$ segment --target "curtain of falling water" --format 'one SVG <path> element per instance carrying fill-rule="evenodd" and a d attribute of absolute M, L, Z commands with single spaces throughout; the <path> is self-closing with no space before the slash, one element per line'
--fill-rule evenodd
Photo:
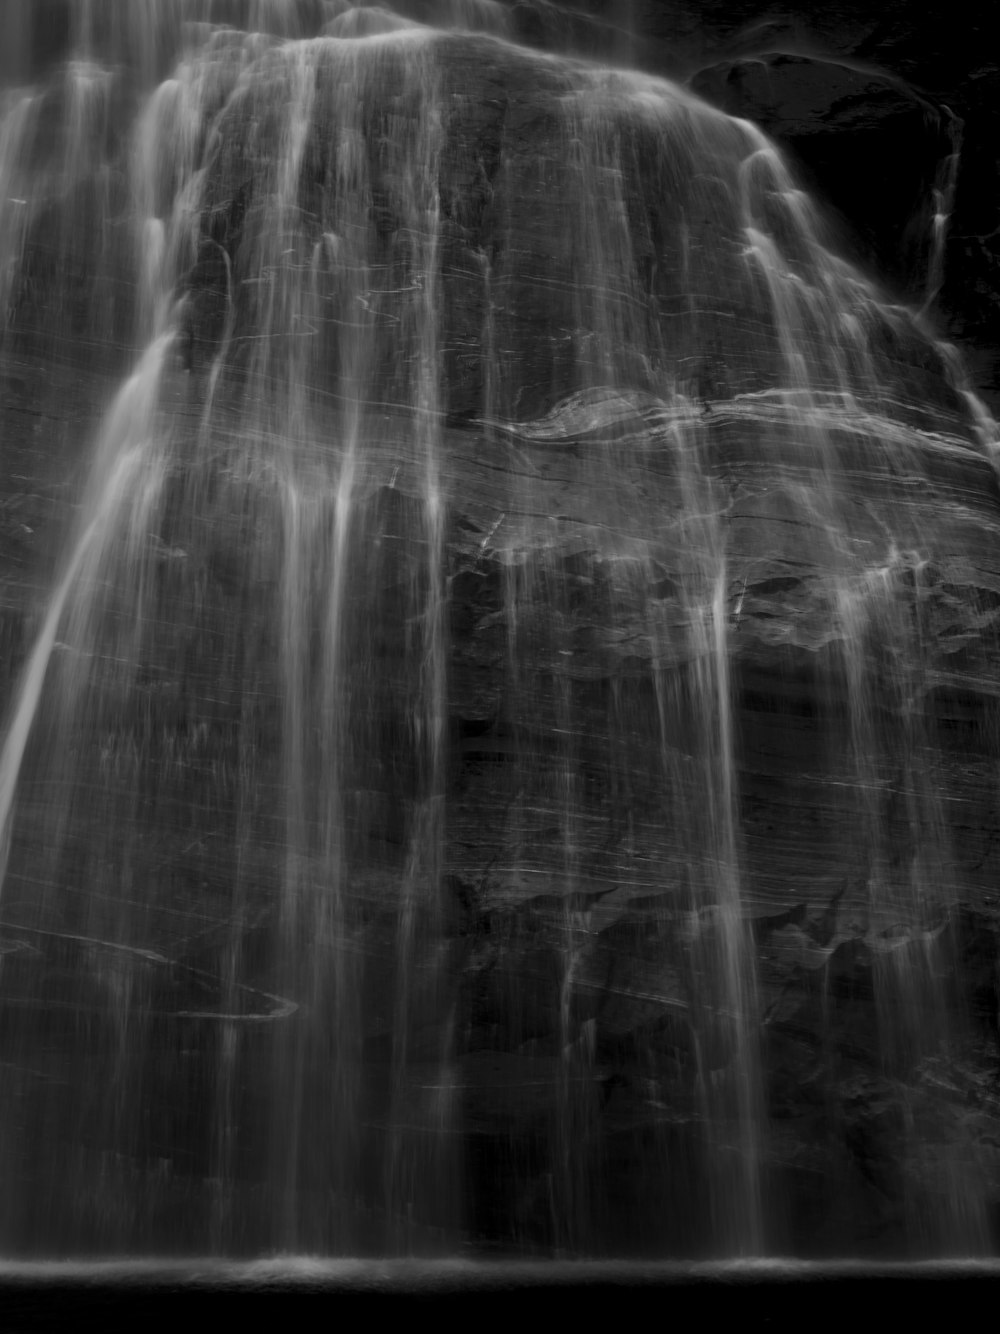
<path fill-rule="evenodd" d="M 670 833 L 687 866 L 665 861 L 658 872 L 671 908 L 662 928 L 668 933 L 681 897 L 689 925 L 684 1002 L 696 1052 L 697 1116 L 703 1131 L 701 1172 L 708 1186 L 711 1234 L 727 1253 L 759 1253 L 763 1243 L 759 1173 L 763 1118 L 755 1021 L 756 1002 L 752 955 L 741 891 L 722 503 L 703 467 L 703 433 L 650 313 L 652 239 L 628 186 L 640 174 L 653 192 L 670 184 L 661 135 L 684 140 L 689 110 L 684 102 L 631 100 L 629 86 L 596 75 L 562 95 L 560 193 L 566 204 L 566 261 L 544 277 L 555 302 L 565 301 L 572 342 L 564 378 L 573 395 L 565 410 L 516 434 L 579 452 L 579 494 L 600 497 L 600 515 L 567 542 L 562 525 L 577 514 L 538 514 L 536 471 L 513 460 L 513 513 L 489 539 L 508 552 L 507 604 L 510 721 L 520 762 L 512 771 L 508 816 L 509 873 L 529 884 L 554 878 L 561 906 L 553 963 L 558 975 L 560 1063 L 553 1117 L 553 1165 L 549 1202 L 557 1244 L 571 1251 L 600 1246 L 603 1191 L 613 1167 L 601 1147 L 596 1001 L 588 1008 L 588 946 L 596 902 L 637 873 L 615 848 L 615 829 L 591 823 L 595 791 L 606 804 L 619 784 L 629 802 L 654 805 L 650 819 Z M 676 510 L 655 515 L 646 511 L 642 418 L 635 406 L 618 422 L 597 426 L 609 385 L 639 388 L 638 405 L 672 389 L 677 417 L 664 443 L 676 470 Z M 603 700 L 575 614 L 584 589 L 597 584 L 604 633 L 628 643 L 638 606 L 650 651 L 649 667 L 626 672 L 611 700 Z M 653 699 L 660 743 L 645 792 L 630 770 L 636 726 Z M 664 1190 L 681 1212 L 697 1213 L 683 1163 L 663 1163 Z M 677 580 L 683 615 L 646 597 L 657 568 L 669 564 Z M 514 199 L 530 192 L 533 183 L 520 180 L 507 191 Z M 497 412 L 515 412 L 497 389 Z M 665 554 L 676 543 L 682 561 Z"/>
<path fill-rule="evenodd" d="M 958 1054 L 962 1033 L 949 1031 L 949 1016 L 956 1013 L 953 985 L 957 961 L 942 938 L 957 908 L 951 868 L 954 864 L 926 720 L 928 642 L 923 621 L 919 536 L 897 515 L 897 538 L 881 542 L 884 562 L 872 566 L 842 539 L 850 530 L 851 487 L 844 485 L 855 443 L 844 432 L 845 418 L 828 412 L 828 391 L 862 423 L 872 409 L 890 419 L 898 409 L 864 353 L 866 334 L 880 319 L 899 329 L 902 312 L 878 308 L 856 274 L 820 249 L 817 218 L 772 148 L 762 147 L 745 161 L 745 172 L 763 171 L 771 184 L 766 193 L 746 192 L 743 204 L 749 261 L 763 278 L 776 316 L 785 400 L 802 441 L 816 452 L 816 481 L 803 501 L 828 539 L 824 568 L 830 583 L 831 618 L 842 636 L 842 678 L 834 693 L 845 701 L 849 718 L 848 790 L 854 798 L 860 864 L 856 871 L 867 888 L 868 925 L 883 1071 L 889 1083 L 903 1089 L 901 1189 L 911 1245 L 920 1252 L 977 1253 L 987 1240 L 982 1198 L 972 1183 L 973 1156 L 962 1136 L 944 1146 L 929 1125 L 934 1115 L 920 1086 L 934 1078 L 932 1070 Z M 909 444 L 885 427 L 869 443 L 892 477 L 909 466 Z M 924 1178 L 939 1176 L 939 1205 L 932 1210 L 910 1193 L 921 1155 Z M 787 234 L 780 225 L 761 233 L 755 213 L 762 208 L 787 209 L 795 227 Z M 842 331 L 832 351 L 821 349 L 822 328 Z M 901 588 L 912 590 L 913 606 L 907 607 Z M 901 553 L 895 541 L 915 543 Z"/>
<path fill-rule="evenodd" d="M 906 1193 L 915 1248 L 981 1248 L 983 1208 L 963 1141 L 935 1149 L 925 1091 L 960 1036 L 944 1020 L 951 958 L 939 928 L 955 904 L 942 803 L 929 768 L 917 524 L 862 517 L 850 476 L 860 459 L 889 491 L 923 468 L 919 448 L 973 454 L 972 431 L 907 388 L 904 348 L 930 349 L 928 335 L 823 245 L 815 214 L 765 137 L 660 81 L 438 32 L 390 12 L 327 3 L 73 4 L 73 56 L 47 86 L 6 95 L 0 139 L 0 298 L 8 315 L 5 351 L 42 356 L 81 395 L 112 382 L 69 534 L 8 719 L 0 778 L 0 821 L 10 864 L 3 900 L 13 1075 L 2 1095 L 3 1245 L 36 1253 L 157 1248 L 399 1253 L 452 1247 L 461 1235 L 462 959 L 447 884 L 463 855 L 445 812 L 453 773 L 448 592 L 456 512 L 482 521 L 476 561 L 498 579 L 497 734 L 505 765 L 496 854 L 474 867 L 484 914 L 500 905 L 516 922 L 492 969 L 510 969 L 501 1022 L 515 1035 L 518 1097 L 536 1097 L 534 1184 L 516 1180 L 505 1242 L 584 1253 L 632 1246 L 753 1255 L 768 1246 L 772 1222 L 753 916 L 755 880 L 743 842 L 736 705 L 740 611 L 772 605 L 753 589 L 759 565 L 799 578 L 803 554 L 742 546 L 735 508 L 750 495 L 811 533 L 822 627 L 778 609 L 830 676 L 828 709 L 849 719 L 825 739 L 859 834 L 884 1079 L 902 1089 L 908 1162 L 939 1153 L 937 1201 Z M 464 29 L 506 32 L 508 10 L 473 0 L 414 12 Z M 648 935 L 615 954 L 600 913 L 650 913 Z M 627 1154 L 643 1163 L 641 1206 L 614 1197 Z M 642 1118 L 614 1120 L 619 1085 L 641 1088 Z M 635 1067 L 608 1078 L 627 1041 L 640 1047 Z M 656 1015 L 636 1031 L 631 1005 Z M 457 400 L 465 428 L 444 428 Z"/>
<path fill-rule="evenodd" d="M 422 1245 L 412 1220 L 431 1198 L 436 1228 L 446 1223 L 455 1186 L 449 1154 L 451 1024 L 448 998 L 438 994 L 444 741 L 443 513 L 438 460 L 439 376 L 435 166 L 439 120 L 427 63 L 418 50 L 389 53 L 322 44 L 275 51 L 245 80 L 261 41 L 223 30 L 151 98 L 139 120 L 133 161 L 139 336 L 155 340 L 103 426 L 78 537 L 31 662 L 4 756 L 4 824 L 47 671 L 56 717 L 35 728 L 35 751 L 54 757 L 68 743 L 95 689 L 119 738 L 105 743 L 119 884 L 152 881 L 139 829 L 159 809 L 166 821 L 171 784 L 162 773 L 145 807 L 128 807 L 120 794 L 141 783 L 170 734 L 133 721 L 128 695 L 147 670 L 198 679 L 212 661 L 220 725 L 233 736 L 228 773 L 210 764 L 226 821 L 236 822 L 230 932 L 210 943 L 223 989 L 215 1038 L 201 1034 L 208 1048 L 203 1139 L 215 1194 L 210 1244 L 408 1250 Z M 112 1010 L 126 1026 L 108 1039 L 111 1098 L 94 1138 L 114 1144 L 119 1166 L 106 1194 L 126 1200 L 126 1213 L 101 1198 L 84 1205 L 88 1167 L 69 1164 L 75 1195 L 64 1224 L 101 1244 L 123 1244 L 130 1191 L 120 1175 L 150 1151 L 140 1130 L 144 1086 L 138 1053 L 155 1045 L 146 1018 L 155 1003 L 126 983 Z M 257 687 L 280 692 L 281 769 L 260 762 L 261 704 L 246 706 L 259 654 L 239 624 L 215 623 L 195 575 L 192 631 L 172 643 L 157 632 L 171 608 L 147 609 L 150 533 L 159 529 L 153 557 L 170 570 L 204 559 L 236 584 L 248 627 L 267 618 L 266 587 L 276 592 L 278 675 Z M 244 941 L 267 788 L 284 793 L 281 890 L 270 966 L 302 1010 L 290 1042 L 240 1043 L 238 1029 L 266 1015 L 241 1014 Z M 373 832 L 364 787 L 378 788 L 386 758 L 400 811 L 374 810 L 382 839 L 394 843 L 399 905 L 384 907 L 376 949 L 385 973 L 367 983 L 374 995 L 392 978 L 383 1021 L 391 1038 L 390 1083 L 362 1113 L 360 1032 L 363 904 Z M 205 120 L 224 106 L 232 124 L 257 125 L 263 144 L 251 166 L 254 197 L 241 269 L 196 220 L 204 204 L 204 155 L 219 151 Z M 191 368 L 197 351 L 208 352 L 195 454 L 178 442 L 176 466 L 168 465 L 169 433 L 153 418 L 176 329 L 165 333 L 171 292 L 191 266 L 222 278 L 207 310 L 188 300 L 178 352 Z M 381 169 L 395 191 L 404 244 L 381 256 L 372 228 L 368 150 L 384 79 L 397 80 Z M 84 937 L 125 965 L 148 927 L 141 902 L 98 924 L 91 890 Z M 232 1175 L 262 1149 L 271 1164 L 264 1185 L 271 1235 L 249 1231 L 231 1194 Z M 380 1222 L 367 1233 L 358 1222 L 361 1166 L 373 1158 L 384 1161 Z M 373 646 L 391 624 L 402 652 L 395 681 L 371 684 Z M 239 1143 L 248 1077 L 263 1084 L 261 1145 Z M 72 800 L 45 800 L 55 858 L 81 789 L 63 772 Z M 229 362 L 246 388 L 237 415 L 215 395 Z M 304 195 L 320 178 L 322 232 L 303 235 Z M 66 685 L 56 685 L 52 654 L 60 625 L 74 663 Z M 32 104 L 27 98 L 5 141 L 19 160 Z M 92 599 L 109 593 L 125 602 L 115 609 L 116 641 Z M 378 450 L 402 460 L 408 492 L 398 492 Z M 188 764 L 214 722 L 190 721 Z M 21 1227 L 22 1237 L 60 1234 L 47 1216 Z M 233 338 L 235 291 L 254 333 Z M 73 102 L 66 120 L 89 152 L 93 144 Z M 196 856 L 212 836 L 229 843 L 225 829 L 192 830 Z M 324 85 L 320 138 L 314 116 L 319 71 Z M 226 540 L 205 552 L 209 525 Z M 98 654 L 121 675 L 93 672 Z M 363 1123 L 375 1142 L 359 1143 Z M 154 964 L 171 960 L 139 949 Z"/>
<path fill-rule="evenodd" d="M 307 45 L 273 57 L 270 80 L 259 71 L 245 88 L 244 120 L 271 120 L 263 169 L 275 172 L 254 228 L 260 249 L 248 267 L 256 342 L 247 353 L 248 404 L 241 429 L 253 448 L 238 464 L 247 479 L 272 475 L 278 489 L 280 634 L 285 842 L 278 967 L 283 987 L 304 999 L 294 1039 L 277 1054 L 272 1115 L 279 1244 L 344 1249 L 356 1244 L 361 1162 L 374 1155 L 383 1161 L 383 1247 L 395 1252 L 421 1246 L 413 1215 L 432 1196 L 439 1226 L 447 1217 L 454 1172 L 448 1167 L 451 1027 L 440 986 L 444 709 L 442 514 L 438 454 L 437 205 L 433 190 L 439 124 L 430 66 L 416 47 L 404 63 L 367 52 Z M 392 978 L 384 1021 L 391 1045 L 388 1088 L 375 1094 L 363 1087 L 362 1017 L 364 897 L 373 839 L 387 812 L 365 808 L 386 777 L 370 770 L 386 761 L 400 774 L 398 907 L 384 906 L 379 945 Z M 369 148 L 385 80 L 394 91 L 382 161 L 406 242 L 384 258 L 372 229 Z M 385 633 L 401 635 L 396 680 L 373 680 Z M 302 233 L 306 208 L 325 230 L 313 241 Z M 323 1182 L 333 1203 L 302 1206 Z M 394 488 L 399 468 L 405 469 L 406 494 Z M 391 359 L 383 352 L 386 327 L 394 339 Z M 306 199 L 314 181 L 322 181 L 320 198 Z M 358 1139 L 364 1124 L 376 1145 Z M 315 1226 L 329 1206 L 330 1224 Z"/>
<path fill-rule="evenodd" d="M 935 1110 L 925 1092 L 957 1052 L 962 1033 L 954 1031 L 956 961 L 944 938 L 957 905 L 949 891 L 950 867 L 954 862 L 924 717 L 922 573 L 918 554 L 892 551 L 886 564 L 843 583 L 837 592 L 839 616 L 843 625 L 849 723 L 848 762 L 859 834 L 860 874 L 867 888 L 874 989 L 882 1069 L 886 1080 L 903 1091 L 899 1159 L 902 1198 L 912 1247 L 921 1253 L 978 1254 L 986 1244 L 987 1226 L 970 1146 L 960 1140 L 942 1142 L 933 1125 Z M 937 1180 L 941 1203 L 931 1214 L 914 1193 L 913 1182 L 925 1175 Z M 916 596 L 913 614 L 905 617 L 895 593 L 900 583 L 914 587 Z"/>

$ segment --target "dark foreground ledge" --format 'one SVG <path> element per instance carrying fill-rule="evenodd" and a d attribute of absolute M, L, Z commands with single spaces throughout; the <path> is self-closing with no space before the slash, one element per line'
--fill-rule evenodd
<path fill-rule="evenodd" d="M 562 1322 L 620 1319 L 658 1310 L 663 1319 L 733 1319 L 740 1330 L 802 1327 L 802 1321 L 862 1320 L 891 1308 L 894 1320 L 918 1315 L 922 1320 L 954 1316 L 957 1301 L 1000 1299 L 1000 1260 L 941 1261 L 910 1264 L 819 1263 L 777 1260 L 695 1264 L 612 1262 L 337 1261 L 284 1258 L 242 1263 L 218 1261 L 0 1262 L 0 1330 L 66 1330 L 166 1329 L 183 1334 L 183 1320 L 252 1323 L 273 1318 L 305 1330 L 349 1317 L 382 1318 L 399 1310 L 438 1319 L 533 1319 L 555 1316 Z"/>

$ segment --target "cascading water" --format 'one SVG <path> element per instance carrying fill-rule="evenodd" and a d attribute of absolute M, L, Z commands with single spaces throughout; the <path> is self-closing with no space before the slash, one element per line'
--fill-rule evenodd
<path fill-rule="evenodd" d="M 873 1246 L 905 1254 L 984 1253 L 996 1183 L 982 1156 L 972 1022 L 957 977 L 963 892 L 950 790 L 929 705 L 935 691 L 988 676 L 946 618 L 969 585 L 970 534 L 995 526 L 992 424 L 924 323 L 827 248 L 820 219 L 766 136 L 664 80 L 518 46 L 512 11 L 495 2 L 351 9 L 337 0 L 75 2 L 62 63 L 35 53 L 0 120 L 0 290 L 7 425 L 40 410 L 41 438 L 15 439 L 8 490 L 34 468 L 39 520 L 66 537 L 57 567 L 25 543 L 3 565 L 9 700 L 0 782 L 4 875 L 0 908 L 0 1247 L 8 1254 L 260 1252 L 741 1255 Z M 767 736 L 769 679 L 806 699 L 807 767 L 792 781 Z M 810 1024 L 808 1127 L 793 1149 L 775 1071 Z M 754 814 L 783 784 L 806 815 L 785 840 Z M 802 1178 L 826 1220 L 803 1233 Z M 776 951 L 799 961 L 779 986 L 768 969 Z M 871 1144 L 891 1137 L 892 1184 Z M 860 1163 L 854 1195 L 837 1178 Z"/>

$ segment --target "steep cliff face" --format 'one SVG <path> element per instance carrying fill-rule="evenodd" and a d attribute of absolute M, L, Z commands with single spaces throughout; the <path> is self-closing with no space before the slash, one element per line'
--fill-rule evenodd
<path fill-rule="evenodd" d="M 127 138 L 137 91 L 78 71 L 33 108 L 48 156 L 12 158 L 11 265 L 5 270 L 3 612 L 9 692 L 42 624 L 42 590 L 64 577 L 49 549 L 63 530 L 88 577 L 70 583 L 20 778 L 3 904 L 5 1040 L 18 1072 L 2 1103 L 16 1180 L 1 1219 L 22 1247 L 141 1244 L 401 1249 L 413 1244 L 591 1252 L 939 1253 L 987 1248 L 1000 1194 L 996 1139 L 1000 494 L 987 423 L 961 366 L 920 318 L 838 257 L 837 228 L 817 215 L 766 138 L 712 108 L 755 120 L 798 150 L 867 264 L 886 259 L 910 298 L 956 312 L 963 254 L 986 283 L 990 238 L 937 249 L 921 200 L 970 218 L 977 207 L 948 163 L 981 75 L 958 70 L 959 109 L 888 59 L 920 42 L 862 17 L 804 40 L 743 35 L 745 15 L 634 10 L 616 54 L 663 52 L 696 91 L 467 34 L 289 46 L 228 31 L 210 36 Z M 608 38 L 603 18 L 515 10 L 515 34 L 542 45 L 553 24 L 587 52 Z M 54 1223 L 52 1161 L 79 1189 Z M 991 289 L 978 293 L 968 328 L 985 324 Z M 63 41 L 54 18 L 33 58 Z"/>
<path fill-rule="evenodd" d="M 936 6 L 918 11 L 901 2 L 873 13 L 869 6 L 832 5 L 821 15 L 790 5 L 779 17 L 728 5 L 709 23 L 713 40 L 697 42 L 688 67 L 693 87 L 733 114 L 750 116 L 790 149 L 810 186 L 847 221 L 845 242 L 895 288 L 919 303 L 933 291 L 936 315 L 947 335 L 960 341 L 982 392 L 996 402 L 996 327 L 998 178 L 994 113 L 1000 71 L 991 56 L 983 16 L 976 5 Z M 931 255 L 937 213 L 946 226 L 940 267 Z"/>

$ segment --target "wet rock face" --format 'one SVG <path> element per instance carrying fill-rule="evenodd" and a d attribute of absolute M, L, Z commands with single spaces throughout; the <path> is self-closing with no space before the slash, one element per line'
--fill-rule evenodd
<path fill-rule="evenodd" d="M 842 228 L 862 259 L 893 285 L 919 291 L 927 276 L 932 220 L 929 215 L 936 181 L 951 150 L 949 116 L 888 71 L 877 73 L 836 63 L 836 56 L 827 59 L 775 54 L 764 59 L 739 61 L 700 72 L 691 82 L 696 91 L 732 114 L 755 120 L 792 152 L 806 180 L 847 223 Z"/>
<path fill-rule="evenodd" d="M 994 470 L 954 365 L 923 329 L 826 248 L 830 236 L 760 135 L 651 80 L 595 75 L 475 35 L 386 47 L 383 58 L 255 45 L 220 36 L 189 161 L 163 102 L 154 171 L 129 195 L 94 144 L 97 177 L 32 211 L 7 339 L 10 500 L 0 513 L 9 676 L 25 658 L 45 539 L 74 504 L 35 429 L 41 419 L 72 459 L 79 426 L 119 386 L 114 339 L 156 333 L 156 293 L 183 296 L 147 434 L 118 442 L 160 469 L 159 490 L 123 489 L 113 543 L 53 651 L 52 693 L 27 752 L 4 902 L 3 1037 L 19 1071 L 0 1108 L 24 1157 L 0 1222 L 26 1249 L 171 1242 L 253 1251 L 273 1244 L 384 1251 L 414 1243 L 549 1252 L 710 1253 L 756 1246 L 808 1254 L 910 1254 L 985 1247 L 997 1205 L 997 618 L 1000 613 L 1000 503 Z M 697 91 L 792 143 L 877 254 L 895 250 L 910 211 L 901 177 L 877 171 L 874 143 L 920 144 L 924 190 L 943 141 L 907 84 L 789 50 L 759 62 L 698 64 Z M 190 227 L 163 236 L 163 288 L 145 282 L 127 208 L 161 191 L 158 219 L 184 187 L 194 201 Z M 51 1161 L 79 1187 L 68 1217 L 51 1220 Z M 848 176 L 861 159 L 881 186 L 858 210 Z M 872 34 L 859 18 L 851 60 Z M 894 275 L 921 288 L 918 262 Z"/>
<path fill-rule="evenodd" d="M 780 18 L 762 14 L 753 5 L 720 7 L 703 15 L 711 40 L 688 35 L 684 59 L 694 87 L 729 111 L 758 121 L 801 162 L 806 181 L 846 220 L 846 244 L 895 287 L 916 298 L 927 283 L 928 242 L 949 155 L 959 151 L 938 309 L 950 333 L 967 347 L 981 390 L 995 397 L 995 335 L 998 254 L 992 221 L 997 211 L 998 179 L 993 111 L 1000 72 L 988 55 L 982 16 L 975 5 L 960 7 L 961 18 L 944 6 L 922 11 L 902 2 L 876 14 L 868 7 L 838 3 L 819 13 L 787 6 Z M 654 31 L 664 31 L 656 15 L 647 12 L 643 21 Z M 990 348 L 987 358 L 976 358 L 977 342 Z"/>

